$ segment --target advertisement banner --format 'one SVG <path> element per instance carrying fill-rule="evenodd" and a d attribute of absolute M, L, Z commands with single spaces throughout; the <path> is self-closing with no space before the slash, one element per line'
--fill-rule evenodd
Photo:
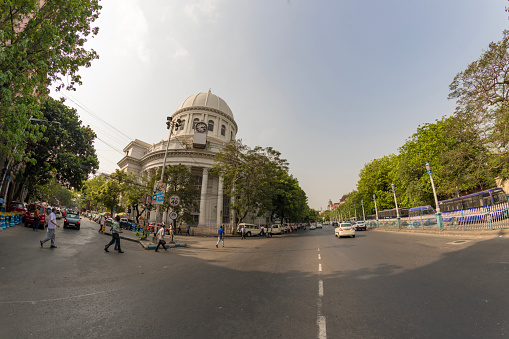
<path fill-rule="evenodd" d="M 160 205 L 164 203 L 164 199 L 166 188 L 166 183 L 156 182 L 154 186 L 154 189 L 152 197 L 152 204 L 155 205 Z"/>

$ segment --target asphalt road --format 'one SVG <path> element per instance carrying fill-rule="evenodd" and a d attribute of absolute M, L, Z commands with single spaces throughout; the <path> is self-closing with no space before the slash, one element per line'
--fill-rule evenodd
<path fill-rule="evenodd" d="M 38 242 L 45 234 L 20 226 L 0 232 L 0 338 L 144 338 L 149 337 L 190 338 L 494 338 L 508 336 L 509 298 L 505 286 L 509 281 L 509 239 L 504 237 L 492 238 L 454 237 L 372 231 L 358 232 L 356 238 L 335 239 L 332 227 L 303 231 L 271 238 L 226 238 L 225 247 L 215 248 L 215 238 L 176 236 L 179 242 L 186 242 L 189 246 L 158 253 L 144 250 L 138 243 L 122 241 L 123 254 L 102 251 L 110 237 L 98 233 L 98 224 L 84 221 L 80 231 L 59 228 L 56 235 L 58 249 L 50 249 L 48 241 L 41 250 Z"/>

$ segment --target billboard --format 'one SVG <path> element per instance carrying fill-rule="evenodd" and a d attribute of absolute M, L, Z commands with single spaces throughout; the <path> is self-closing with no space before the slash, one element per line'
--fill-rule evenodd
<path fill-rule="evenodd" d="M 165 195 L 166 188 L 166 184 L 161 182 L 157 182 L 154 184 L 154 188 L 152 198 L 152 205 L 159 205 L 163 204 Z"/>

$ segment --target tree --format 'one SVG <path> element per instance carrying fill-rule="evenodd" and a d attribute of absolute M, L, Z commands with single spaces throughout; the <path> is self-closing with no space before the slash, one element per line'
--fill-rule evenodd
<path fill-rule="evenodd" d="M 83 127 L 75 109 L 71 109 L 64 105 L 63 101 L 58 101 L 48 97 L 42 106 L 42 117 L 50 123 L 38 125 L 34 127 L 44 132 L 44 137 L 37 141 L 31 140 L 27 141 L 28 149 L 26 161 L 20 163 L 18 167 L 17 182 L 23 184 L 28 188 L 29 194 L 36 194 L 38 186 L 45 186 L 53 177 L 65 187 L 79 189 L 88 176 L 98 168 L 98 161 L 93 142 L 96 136 L 89 126 Z M 15 197 L 19 196 L 22 186 L 20 185 Z M 51 122 L 59 122 L 57 124 Z"/>
<path fill-rule="evenodd" d="M 97 176 L 86 181 L 85 181 L 81 189 L 80 200 L 80 207 L 89 210 L 98 210 L 100 206 L 99 195 L 99 191 L 102 185 L 106 184 L 106 178 L 102 176 Z"/>
<path fill-rule="evenodd" d="M 111 174 L 109 180 L 107 181 L 99 188 L 97 197 L 98 201 L 102 203 L 110 212 L 112 216 L 117 208 L 120 206 L 120 198 L 122 190 L 122 186 L 121 185 L 124 180 L 126 175 L 123 171 L 116 169 L 114 173 Z"/>
<path fill-rule="evenodd" d="M 508 50 L 509 46 L 509 38 L 505 36 L 501 41 L 490 43 L 488 48 L 477 61 L 471 63 L 464 71 L 457 74 L 450 86 L 449 98 L 456 100 L 457 105 L 455 115 L 460 123 L 463 131 L 476 134 L 479 138 L 477 147 L 488 150 L 486 158 L 481 160 L 479 167 L 485 166 L 492 176 L 500 176 L 504 179 L 509 179 L 509 172 L 506 167 L 509 162 L 509 56 Z"/>
<path fill-rule="evenodd" d="M 21 160 L 26 145 L 24 142 L 29 136 L 36 137 L 28 127 L 30 116 L 41 118 L 39 109 L 41 97 L 49 93 L 48 86 L 55 85 L 57 90 L 65 87 L 70 90 L 81 83 L 81 78 L 78 72 L 80 67 L 90 67 L 91 61 L 99 57 L 94 50 L 86 50 L 84 46 L 88 36 L 95 36 L 99 29 L 90 26 L 98 17 L 101 7 L 98 0 L 54 0 L 50 1 L 30 0 L 0 1 L 0 127 L 3 131 L 0 135 L 0 160 Z"/>
<path fill-rule="evenodd" d="M 271 221 L 276 214 L 282 222 L 287 219 L 292 222 L 303 221 L 306 217 L 307 207 L 307 198 L 305 192 L 301 189 L 297 180 L 292 176 L 287 174 L 284 170 L 280 170 L 276 178 L 276 191 L 272 202 Z"/>
<path fill-rule="evenodd" d="M 226 194 L 232 197 L 231 208 L 235 211 L 237 218 L 236 222 L 240 222 L 248 216 L 254 217 L 263 215 L 272 208 L 273 199 L 276 194 L 277 175 L 280 170 L 287 171 L 288 165 L 286 160 L 281 158 L 281 154 L 270 147 L 266 148 L 262 148 L 258 146 L 252 149 L 242 144 L 242 141 L 236 140 L 226 145 L 221 152 L 216 154 L 215 165 L 211 172 L 224 176 L 224 187 Z"/>

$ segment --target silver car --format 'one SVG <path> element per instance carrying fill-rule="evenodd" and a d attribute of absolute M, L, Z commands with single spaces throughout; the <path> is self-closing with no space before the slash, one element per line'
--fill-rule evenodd
<path fill-rule="evenodd" d="M 350 223 L 340 223 L 335 229 L 335 236 L 339 238 L 343 237 L 344 236 L 349 236 L 355 238 L 355 226 Z"/>

